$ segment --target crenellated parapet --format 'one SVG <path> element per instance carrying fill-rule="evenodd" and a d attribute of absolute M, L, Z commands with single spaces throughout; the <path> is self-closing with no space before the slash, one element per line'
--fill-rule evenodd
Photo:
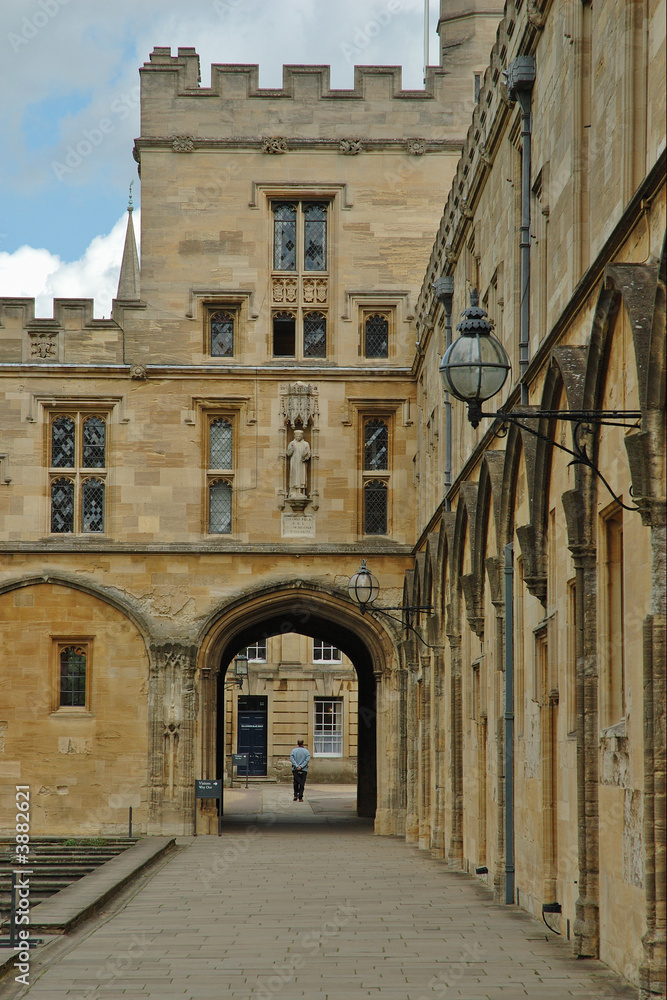
<path fill-rule="evenodd" d="M 122 331 L 115 319 L 97 319 L 93 318 L 94 300 L 86 298 L 54 298 L 53 303 L 53 318 L 35 317 L 35 299 L 26 297 L 0 297 L 0 364 L 17 363 L 45 366 L 52 364 L 122 364 Z"/>
<path fill-rule="evenodd" d="M 472 92 L 468 73 L 464 80 L 437 67 L 428 67 L 424 90 L 403 90 L 401 66 L 356 66 L 353 89 L 330 88 L 330 67 L 321 65 L 284 65 L 282 88 L 260 88 L 258 65 L 214 64 L 211 69 L 211 87 L 200 86 L 199 58 L 194 49 L 180 47 L 173 57 L 170 48 L 155 48 L 142 70 L 142 142 L 159 137 L 177 140 L 174 152 L 193 151 L 188 141 L 234 140 L 239 146 L 248 141 L 260 142 L 278 132 L 288 151 L 295 140 L 353 141 L 364 135 L 364 150 L 370 149 L 373 141 L 420 139 L 428 145 L 450 139 L 460 143 L 462 128 L 470 113 Z"/>

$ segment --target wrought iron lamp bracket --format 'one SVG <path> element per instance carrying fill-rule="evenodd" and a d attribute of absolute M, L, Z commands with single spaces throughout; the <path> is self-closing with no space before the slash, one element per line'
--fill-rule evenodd
<path fill-rule="evenodd" d="M 413 612 L 422 611 L 432 612 L 433 608 L 432 604 L 413 606 L 397 606 L 377 607 L 371 604 L 361 604 L 360 608 L 362 615 L 368 610 L 373 615 L 377 613 L 381 614 L 412 632 L 419 640 L 423 645 L 430 649 L 438 648 L 427 643 L 413 625 L 410 619 Z M 407 614 L 405 618 L 399 618 L 388 613 L 390 611 L 400 611 Z"/>
<path fill-rule="evenodd" d="M 625 504 L 615 493 L 588 453 L 585 438 L 592 430 L 603 426 L 624 427 L 631 429 L 639 429 L 642 415 L 640 411 L 598 411 L 544 410 L 533 412 L 526 412 L 519 409 L 511 411 L 500 410 L 495 413 L 484 413 L 479 409 L 470 415 L 479 422 L 480 418 L 486 417 L 500 422 L 499 427 L 493 431 L 498 438 L 507 435 L 509 423 L 518 426 L 548 444 L 572 456 L 571 465 L 580 464 L 588 468 L 604 485 L 615 501 L 624 509 L 630 511 L 640 511 L 638 506 Z M 525 423 L 529 419 L 564 420 L 574 424 L 573 437 L 573 448 L 569 448 Z"/>

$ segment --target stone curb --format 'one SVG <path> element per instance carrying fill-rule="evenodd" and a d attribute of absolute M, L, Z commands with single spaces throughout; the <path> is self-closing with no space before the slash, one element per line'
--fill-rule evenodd
<path fill-rule="evenodd" d="M 175 846 L 175 837 L 148 837 L 139 841 L 122 853 L 37 906 L 30 913 L 30 924 L 31 934 L 64 935 L 93 913 L 114 895 L 147 865 Z"/>

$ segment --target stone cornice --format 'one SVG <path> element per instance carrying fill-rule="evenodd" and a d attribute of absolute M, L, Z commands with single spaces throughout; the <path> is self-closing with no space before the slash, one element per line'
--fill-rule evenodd
<path fill-rule="evenodd" d="M 52 539 L 30 542 L 0 542 L 0 552 L 19 553 L 75 553 L 79 555 L 87 553 L 107 553 L 184 554 L 202 554 L 226 556 L 230 554 L 256 555 L 297 553 L 301 555 L 321 554 L 342 556 L 352 554 L 371 558 L 376 555 L 410 558 L 413 550 L 411 544 L 369 543 L 368 540 L 349 544 L 329 543 L 312 544 L 292 543 L 270 543 L 254 544 L 231 541 L 223 543 L 217 541 L 213 543 L 126 543 L 78 537 L 67 542 Z"/>
<path fill-rule="evenodd" d="M 375 361 L 372 366 L 336 366 L 326 367 L 321 365 L 307 366 L 227 364 L 221 365 L 144 365 L 145 378 L 155 377 L 180 379 L 205 377 L 214 378 L 225 377 L 279 379 L 289 378 L 328 379 L 386 379 L 390 377 L 402 380 L 412 379 L 410 367 L 387 366 L 380 368 Z M 0 362 L 0 376 L 33 375 L 48 377 L 58 377 L 74 375 L 97 377 L 113 377 L 130 378 L 136 365 L 126 364 L 27 363 L 17 362 Z"/>
<path fill-rule="evenodd" d="M 275 155 L 317 149 L 328 151 L 337 151 L 342 155 L 360 155 L 364 153 L 394 151 L 418 156 L 426 153 L 461 152 L 461 141 L 454 139 L 433 140 L 418 137 L 363 139 L 359 151 L 353 151 L 343 148 L 343 144 L 357 141 L 357 136 L 341 137 L 271 137 L 284 143 L 285 149 L 267 148 L 267 136 L 245 136 L 222 137 L 183 135 L 141 136 L 135 140 L 135 148 L 139 156 L 144 149 L 161 149 L 185 155 L 197 151 L 253 150 Z"/>

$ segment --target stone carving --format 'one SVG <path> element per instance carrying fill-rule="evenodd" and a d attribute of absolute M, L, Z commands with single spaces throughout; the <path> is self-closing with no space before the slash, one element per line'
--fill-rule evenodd
<path fill-rule="evenodd" d="M 272 283 L 273 293 L 273 301 L 276 303 L 293 303 L 297 301 L 298 281 L 296 278 L 274 278 Z"/>
<path fill-rule="evenodd" d="M 545 14 L 539 9 L 537 5 L 533 0 L 529 0 L 527 7 L 527 20 L 531 25 L 540 31 L 544 29 L 545 23 Z"/>
<path fill-rule="evenodd" d="M 303 284 L 303 299 L 305 303 L 326 303 L 328 296 L 328 283 L 327 279 L 321 278 L 305 278 Z"/>
<path fill-rule="evenodd" d="M 363 151 L 363 145 L 360 139 L 341 139 L 339 146 L 339 153 L 346 155 L 356 155 Z"/>
<path fill-rule="evenodd" d="M 407 152 L 411 155 L 420 156 L 425 154 L 426 150 L 426 142 L 421 139 L 409 139 L 407 142 Z"/>
<path fill-rule="evenodd" d="M 297 429 L 294 433 L 294 437 L 288 446 L 286 454 L 289 460 L 289 491 L 288 500 L 306 498 L 307 476 L 307 464 L 311 456 L 310 447 L 304 436 L 303 430 Z"/>
<path fill-rule="evenodd" d="M 172 148 L 174 152 L 183 152 L 188 153 L 194 151 L 195 147 L 195 143 L 193 137 L 190 135 L 177 135 L 172 138 Z"/>
<path fill-rule="evenodd" d="M 137 380 L 141 380 L 146 379 L 147 375 L 147 371 L 144 365 L 134 365 L 131 367 L 130 374 L 131 378 Z"/>
<path fill-rule="evenodd" d="M 29 332 L 30 348 L 30 356 L 42 359 L 57 358 L 57 353 L 56 340 L 57 336 L 57 332 Z"/>
<path fill-rule="evenodd" d="M 313 422 L 319 414 L 318 406 L 317 389 L 314 385 L 302 382 L 296 382 L 281 386 L 281 415 L 285 423 L 294 428 L 298 424 L 304 427 Z"/>
<path fill-rule="evenodd" d="M 459 206 L 462 214 L 464 218 L 471 219 L 474 214 L 467 201 L 468 199 L 462 198 Z"/>
<path fill-rule="evenodd" d="M 269 154 L 283 154 L 288 151 L 286 138 L 280 137 L 263 137 L 262 142 L 262 152 Z"/>

